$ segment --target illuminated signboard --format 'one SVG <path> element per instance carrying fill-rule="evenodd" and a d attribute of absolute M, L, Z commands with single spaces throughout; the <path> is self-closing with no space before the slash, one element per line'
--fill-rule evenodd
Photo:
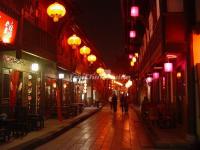
<path fill-rule="evenodd" d="M 0 13 L 0 42 L 4 43 L 13 44 L 15 39 L 17 29 L 18 21 L 2 12 L 1 10 Z"/>

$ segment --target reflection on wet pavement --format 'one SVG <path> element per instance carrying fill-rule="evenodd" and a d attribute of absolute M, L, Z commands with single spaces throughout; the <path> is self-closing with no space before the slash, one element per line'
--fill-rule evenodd
<path fill-rule="evenodd" d="M 104 107 L 101 111 L 78 125 L 57 138 L 42 146 L 37 148 L 37 150 L 95 150 L 140 150 L 152 147 L 152 145 L 147 136 L 141 123 L 138 119 L 134 111 L 129 108 L 129 113 L 125 114 L 121 113 L 119 108 L 117 113 L 113 113 L 108 107 Z"/>

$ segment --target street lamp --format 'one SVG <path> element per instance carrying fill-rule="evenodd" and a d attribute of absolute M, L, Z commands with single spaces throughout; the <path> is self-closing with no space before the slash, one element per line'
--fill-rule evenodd
<path fill-rule="evenodd" d="M 52 17 L 54 22 L 58 22 L 59 19 L 63 17 L 64 17 L 65 13 L 66 15 L 66 11 L 65 7 L 57 2 L 54 3 L 48 6 L 47 10 L 47 14 L 51 17 Z"/>

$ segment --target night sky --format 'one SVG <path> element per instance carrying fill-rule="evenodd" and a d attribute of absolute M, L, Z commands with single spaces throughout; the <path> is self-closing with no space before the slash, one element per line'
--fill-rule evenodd
<path fill-rule="evenodd" d="M 76 19 L 81 28 L 91 42 L 96 47 L 103 59 L 103 60 L 108 67 L 115 71 L 117 68 L 116 62 L 124 53 L 124 30 L 122 16 L 121 11 L 120 0 L 76 0 L 74 1 L 79 8 L 80 12 L 77 16 L 76 14 Z"/>

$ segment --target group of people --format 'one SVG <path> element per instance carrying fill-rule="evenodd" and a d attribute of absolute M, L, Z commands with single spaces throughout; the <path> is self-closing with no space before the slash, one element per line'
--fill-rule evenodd
<path fill-rule="evenodd" d="M 128 112 L 128 96 L 127 95 L 123 93 L 122 95 L 121 93 L 120 100 L 120 105 L 122 113 L 127 112 Z M 109 97 L 108 102 L 109 100 L 111 110 L 114 110 L 112 111 L 117 112 L 117 96 L 114 92 L 113 95 Z"/>

